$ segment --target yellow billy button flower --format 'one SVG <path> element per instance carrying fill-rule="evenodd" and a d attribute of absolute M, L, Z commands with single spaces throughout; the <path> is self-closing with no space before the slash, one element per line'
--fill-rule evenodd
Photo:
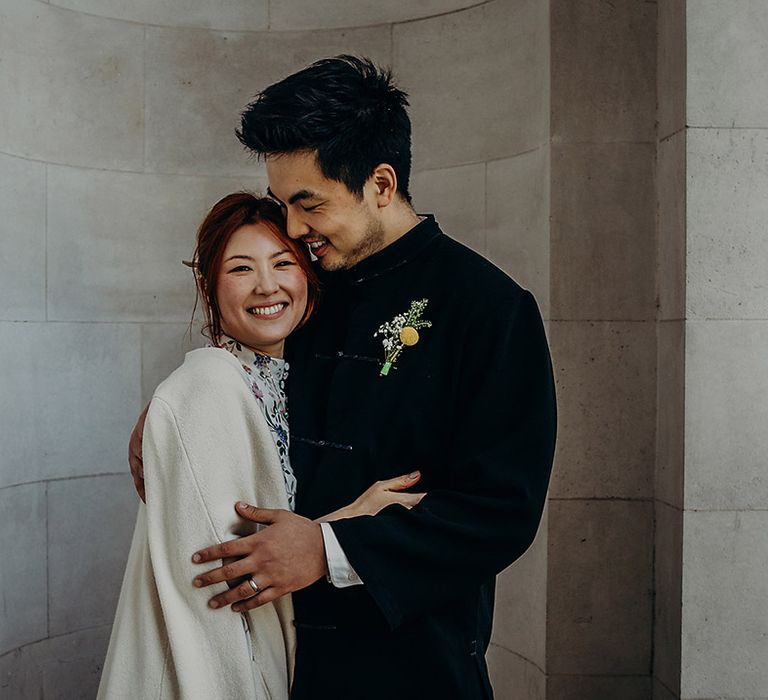
<path fill-rule="evenodd" d="M 406 346 L 413 346 L 418 343 L 419 339 L 419 335 L 417 330 L 411 326 L 405 326 L 400 332 L 399 337 L 401 342 Z"/>
<path fill-rule="evenodd" d="M 431 327 L 431 322 L 420 318 L 428 303 L 427 298 L 411 302 L 409 310 L 405 313 L 398 314 L 390 321 L 381 325 L 373 337 L 383 336 L 382 342 L 385 354 L 385 360 L 379 376 L 386 376 L 394 365 L 405 347 L 415 346 L 419 341 L 420 337 L 417 329 Z"/>

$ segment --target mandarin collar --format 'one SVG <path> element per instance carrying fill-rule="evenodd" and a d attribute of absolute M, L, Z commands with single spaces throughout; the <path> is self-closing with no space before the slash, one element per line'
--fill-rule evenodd
<path fill-rule="evenodd" d="M 430 243 L 442 234 L 433 214 L 419 214 L 425 218 L 391 244 L 361 261 L 350 269 L 328 274 L 334 278 L 348 284 L 357 285 L 382 275 L 406 263 Z"/>
<path fill-rule="evenodd" d="M 256 351 L 225 334 L 221 334 L 221 343 L 217 347 L 227 350 L 232 354 L 244 365 L 248 367 L 266 368 L 279 380 L 284 378 L 288 374 L 289 364 L 285 359 L 273 357 Z"/>

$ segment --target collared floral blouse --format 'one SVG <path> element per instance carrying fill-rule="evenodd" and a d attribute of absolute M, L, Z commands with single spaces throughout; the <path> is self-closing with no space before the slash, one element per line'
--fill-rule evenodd
<path fill-rule="evenodd" d="M 248 377 L 253 395 L 257 399 L 270 430 L 279 456 L 285 483 L 289 506 L 292 511 L 295 509 L 296 479 L 290 463 L 289 452 L 289 438 L 288 413 L 285 389 L 285 382 L 288 374 L 289 366 L 286 360 L 258 353 L 243 345 L 239 341 L 223 335 L 220 347 L 226 349 L 238 358 Z"/>

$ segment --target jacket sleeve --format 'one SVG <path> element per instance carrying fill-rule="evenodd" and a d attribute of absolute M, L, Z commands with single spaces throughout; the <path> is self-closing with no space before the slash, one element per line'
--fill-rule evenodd
<path fill-rule="evenodd" d="M 331 523 L 343 550 L 392 628 L 475 589 L 521 556 L 534 540 L 544 506 L 553 459 L 556 430 L 556 402 L 551 362 L 542 320 L 534 298 L 526 290 L 508 303 L 500 303 L 468 329 L 458 382 L 461 403 L 447 409 L 447 417 L 455 427 L 448 465 L 429 465 L 440 488 L 432 488 L 418 506 L 410 510 L 394 504 L 374 516 L 361 516 Z"/>
<path fill-rule="evenodd" d="M 207 606 L 208 598 L 228 589 L 224 582 L 201 590 L 192 586 L 192 579 L 205 569 L 192 563 L 191 556 L 194 551 L 222 539 L 223 533 L 217 530 L 206 500 L 206 484 L 200 482 L 200 472 L 193 467 L 193 461 L 209 462 L 210 456 L 184 439 L 172 408 L 163 400 L 155 396 L 151 403 L 145 428 L 143 449 L 147 482 L 147 529 L 151 565 L 167 634 L 167 668 L 181 698 L 234 697 L 244 688 L 255 692 L 249 641 L 242 617 L 227 610 L 215 611 Z M 209 469 L 215 470 L 220 465 L 208 463 Z"/>

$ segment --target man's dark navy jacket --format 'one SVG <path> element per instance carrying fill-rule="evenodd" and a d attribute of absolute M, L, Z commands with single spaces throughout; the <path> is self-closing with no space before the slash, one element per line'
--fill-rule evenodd
<path fill-rule="evenodd" d="M 323 274 L 324 295 L 314 318 L 293 337 L 288 349 L 290 368 L 288 384 L 292 464 L 298 480 L 297 512 L 313 519 L 350 503 L 375 481 L 419 470 L 424 474 L 417 490 L 429 493 L 412 511 L 395 504 L 378 514 L 333 522 L 333 528 L 346 555 L 365 584 L 339 589 L 323 580 L 294 594 L 298 647 L 293 699 L 340 700 L 474 699 L 492 697 L 484 656 L 490 639 L 495 576 L 524 552 L 535 536 L 545 500 L 555 445 L 556 407 L 551 362 L 540 313 L 532 295 L 483 258 L 442 233 L 433 217 L 428 217 L 397 241 L 349 270 Z M 417 344 L 405 347 L 387 376 L 380 376 L 385 351 L 376 330 L 422 298 L 428 300 L 422 317 L 433 325 L 420 330 Z"/>

